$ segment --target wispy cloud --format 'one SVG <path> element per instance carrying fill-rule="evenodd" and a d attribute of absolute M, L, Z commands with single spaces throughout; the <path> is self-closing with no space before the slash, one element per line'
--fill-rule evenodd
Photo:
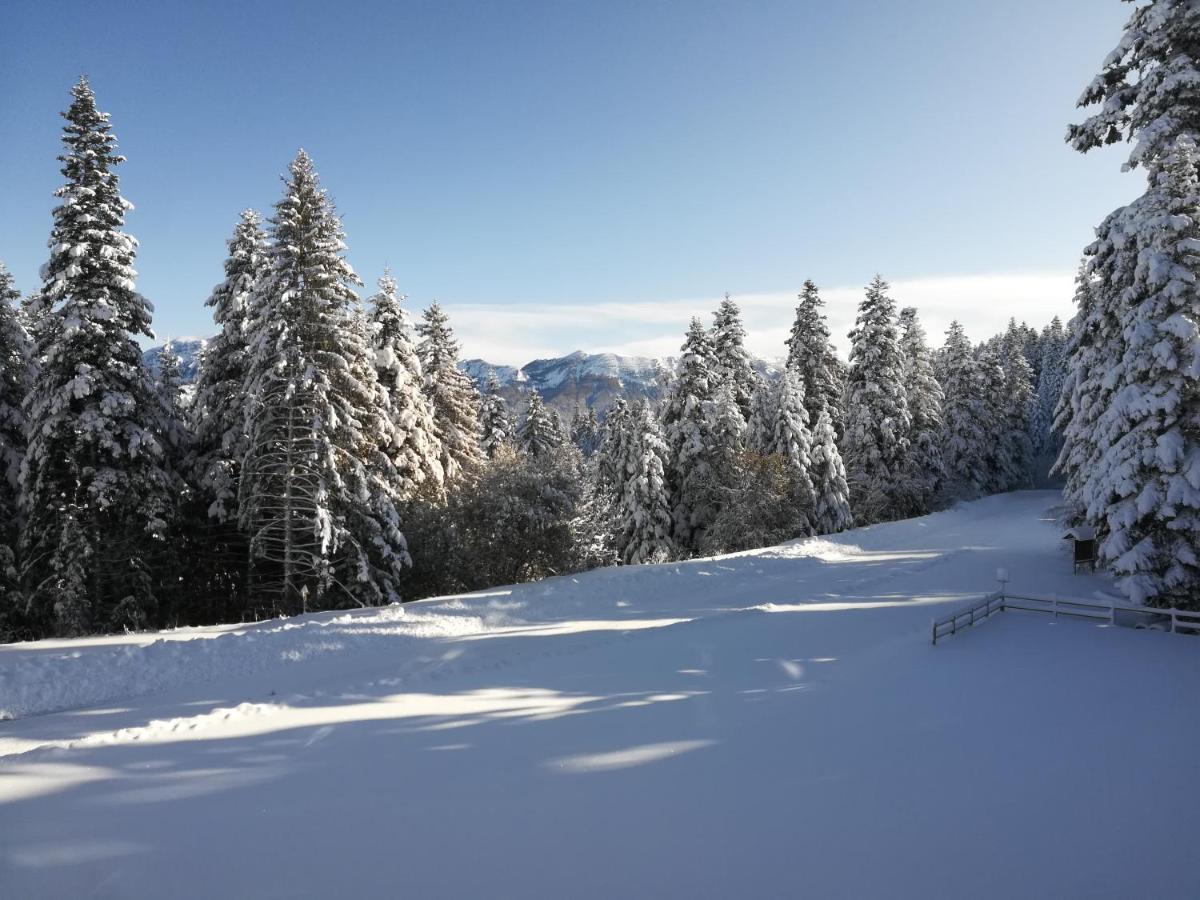
<path fill-rule="evenodd" d="M 521 365 L 535 358 L 560 356 L 575 350 L 658 357 L 676 355 L 691 316 L 700 316 L 707 324 L 722 295 L 705 297 L 634 303 L 528 305 L 444 304 L 461 341 L 464 357 L 479 357 L 494 363 Z M 933 345 L 938 345 L 951 321 L 958 318 L 972 338 L 979 341 L 1003 329 L 1011 316 L 1040 328 L 1056 314 L 1065 320 L 1073 314 L 1073 273 L 1067 272 L 1023 274 L 989 274 L 922 278 L 892 283 L 892 294 L 900 306 L 916 306 Z M 743 312 L 749 350 L 767 359 L 782 356 L 796 301 L 795 292 L 734 295 Z M 822 288 L 833 339 L 843 357 L 864 286 Z"/>

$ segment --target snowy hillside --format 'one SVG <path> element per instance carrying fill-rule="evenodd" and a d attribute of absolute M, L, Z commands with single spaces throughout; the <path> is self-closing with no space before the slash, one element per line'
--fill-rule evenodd
<path fill-rule="evenodd" d="M 1048 510 L 1056 495 L 1029 492 L 998 496 L 926 517 L 716 559 L 606 570 L 401 607 L 323 614 L 264 624 L 0 646 L 0 706 L 17 719 L 0 724 L 0 880 L 6 896 L 750 897 L 754 896 L 1191 897 L 1198 881 L 1187 865 L 1200 815 L 1180 780 L 1191 768 L 1200 730 L 1194 707 L 1200 664 L 1195 640 L 1009 612 L 933 648 L 928 639 L 929 620 L 992 588 L 996 567 L 1008 567 L 1015 589 L 1092 596 L 1109 588 L 1102 576 L 1075 575 Z"/>
<path fill-rule="evenodd" d="M 172 341 L 172 347 L 180 358 L 180 373 L 183 384 L 189 384 L 195 381 L 199 371 L 200 353 L 205 343 L 204 339 L 187 338 Z M 143 351 L 143 359 L 150 371 L 157 374 L 158 368 L 158 360 L 163 348 L 162 344 Z"/>

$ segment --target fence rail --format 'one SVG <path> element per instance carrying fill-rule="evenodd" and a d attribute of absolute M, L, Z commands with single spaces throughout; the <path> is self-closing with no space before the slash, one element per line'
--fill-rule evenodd
<path fill-rule="evenodd" d="M 1168 608 L 1162 609 L 1076 598 L 1063 598 L 1053 594 L 1044 597 L 1012 594 L 999 591 L 987 595 L 961 611 L 932 623 L 932 643 L 936 645 L 938 640 L 985 621 L 997 612 L 1013 610 L 1051 614 L 1056 618 L 1062 616 L 1106 622 L 1111 625 L 1124 624 L 1118 621 L 1118 613 L 1129 614 L 1121 617 L 1139 619 L 1143 625 L 1147 622 L 1169 626 L 1170 633 L 1200 633 L 1200 612 Z"/>

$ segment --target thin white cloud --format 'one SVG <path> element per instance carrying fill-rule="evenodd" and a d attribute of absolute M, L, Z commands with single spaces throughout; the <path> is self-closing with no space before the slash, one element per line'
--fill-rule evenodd
<path fill-rule="evenodd" d="M 699 316 L 707 324 L 722 295 L 708 297 L 636 303 L 624 302 L 510 306 L 444 303 L 467 358 L 478 357 L 494 363 L 520 366 L 536 358 L 561 356 L 574 350 L 660 357 L 676 355 L 691 316 Z M 891 293 L 900 306 L 917 306 L 932 345 L 939 345 L 951 320 L 958 319 L 974 341 L 982 340 L 1004 329 L 1010 316 L 1039 328 L 1057 314 L 1065 321 L 1073 314 L 1073 272 L 928 277 L 892 283 Z M 796 302 L 796 292 L 734 295 L 741 308 L 747 331 L 747 344 L 752 353 L 765 358 L 782 357 Z M 864 286 L 822 288 L 832 338 L 844 357 Z"/>

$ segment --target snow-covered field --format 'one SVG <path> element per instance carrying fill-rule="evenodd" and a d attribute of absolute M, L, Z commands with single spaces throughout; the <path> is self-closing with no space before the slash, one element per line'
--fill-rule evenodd
<path fill-rule="evenodd" d="M 1196 897 L 1200 892 L 1194 849 L 1200 814 L 1192 786 L 1200 737 L 1200 640 L 1009 612 L 932 648 L 929 621 L 993 587 L 996 567 L 1007 567 L 1014 589 L 1088 597 L 1110 588 L 1101 576 L 1074 575 L 1048 510 L 1055 495 L 1029 492 L 994 497 L 927 517 L 713 560 L 597 572 L 399 608 L 316 615 L 282 622 L 0 647 L 0 803 L 0 897 L 828 897 Z"/>

